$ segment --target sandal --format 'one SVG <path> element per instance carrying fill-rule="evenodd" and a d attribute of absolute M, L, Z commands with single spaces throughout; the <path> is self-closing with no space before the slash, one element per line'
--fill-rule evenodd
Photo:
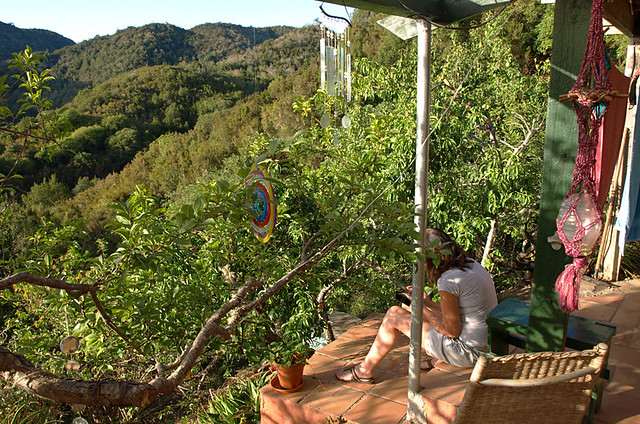
<path fill-rule="evenodd" d="M 428 371 L 432 369 L 436 368 L 436 366 L 444 362 L 435 358 L 430 357 L 421 361 L 420 367 L 422 371 Z"/>
<path fill-rule="evenodd" d="M 354 365 L 349 368 L 348 368 L 343 371 L 348 371 L 351 376 L 351 379 L 347 380 L 343 378 L 340 378 L 336 373 L 336 379 L 340 381 L 347 382 L 356 382 L 366 384 L 374 384 L 374 380 L 373 377 L 360 377 L 355 370 L 355 367 L 358 365 Z"/>
<path fill-rule="evenodd" d="M 434 368 L 434 365 L 433 358 L 427 358 L 423 360 L 422 359 L 420 366 L 421 370 L 426 371 L 430 370 Z"/>

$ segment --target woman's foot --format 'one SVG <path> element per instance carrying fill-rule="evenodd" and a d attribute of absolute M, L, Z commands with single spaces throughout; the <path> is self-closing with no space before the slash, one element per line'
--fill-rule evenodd
<path fill-rule="evenodd" d="M 367 376 L 361 369 L 359 364 L 344 369 L 340 369 L 336 371 L 336 378 L 341 381 L 348 382 L 352 381 L 367 384 L 374 384 L 373 375 Z"/>
<path fill-rule="evenodd" d="M 433 358 L 427 357 L 421 361 L 421 370 L 427 371 L 433 369 L 437 364 L 442 362 Z"/>

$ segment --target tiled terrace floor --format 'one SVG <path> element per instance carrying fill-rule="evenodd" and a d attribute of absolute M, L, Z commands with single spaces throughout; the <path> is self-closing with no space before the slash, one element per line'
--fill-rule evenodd
<path fill-rule="evenodd" d="M 406 421 L 408 370 L 408 343 L 405 337 L 396 350 L 386 357 L 376 371 L 375 379 L 377 384 L 341 383 L 334 376 L 336 369 L 362 360 L 374 338 L 383 314 L 376 314 L 344 333 L 334 342 L 318 350 L 305 369 L 305 384 L 301 391 L 290 394 L 277 394 L 269 384 L 261 390 L 261 406 L 262 424 L 308 424 L 339 422 L 354 424 L 400 424 Z M 624 290 L 610 289 L 597 296 L 582 297 L 577 314 L 594 319 L 612 323 L 617 326 L 617 333 L 613 340 L 609 363 L 611 378 L 606 388 L 601 409 L 595 416 L 595 424 L 640 424 L 640 282 L 625 283 Z M 425 401 L 424 409 L 429 423 L 451 423 L 461 401 L 471 369 L 450 367 L 445 365 L 423 372 L 421 378 L 422 395 Z"/>

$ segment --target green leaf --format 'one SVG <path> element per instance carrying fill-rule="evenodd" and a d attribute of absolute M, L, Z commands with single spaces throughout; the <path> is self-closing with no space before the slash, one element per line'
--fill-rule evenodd
<path fill-rule="evenodd" d="M 121 223 L 122 224 L 129 226 L 131 225 L 131 221 L 125 216 L 121 215 L 116 215 L 115 217 L 117 221 Z"/>

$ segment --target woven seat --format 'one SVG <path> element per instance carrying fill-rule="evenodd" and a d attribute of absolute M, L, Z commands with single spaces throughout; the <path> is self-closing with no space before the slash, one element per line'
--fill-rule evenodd
<path fill-rule="evenodd" d="M 515 354 L 491 358 L 482 357 L 477 361 L 456 417 L 455 423 L 463 424 L 470 423 L 508 423 L 563 424 L 582 423 L 590 401 L 592 392 L 608 352 L 608 345 L 601 343 L 592 350 L 569 352 L 547 352 Z"/>

